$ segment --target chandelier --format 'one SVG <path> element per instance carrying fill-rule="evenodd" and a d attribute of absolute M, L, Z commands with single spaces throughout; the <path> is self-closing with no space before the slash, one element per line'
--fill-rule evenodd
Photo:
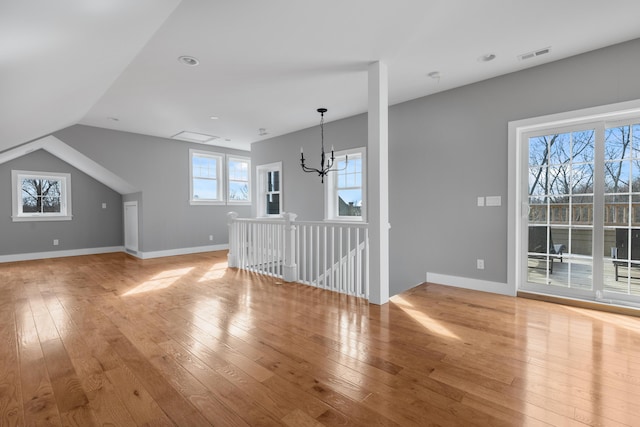
<path fill-rule="evenodd" d="M 332 169 L 335 159 L 333 145 L 331 149 L 330 157 L 328 160 L 324 147 L 324 114 L 328 110 L 325 108 L 318 108 L 317 110 L 321 115 L 320 127 L 321 131 L 321 145 L 320 168 L 311 168 L 306 166 L 302 146 L 300 150 L 301 158 L 300 156 L 301 167 L 304 172 L 313 173 L 317 173 L 321 178 L 321 182 L 324 183 L 324 177 L 330 172 L 338 171 L 340 169 Z M 345 169 L 346 167 L 346 162 L 348 161 L 347 156 L 345 156 Z"/>

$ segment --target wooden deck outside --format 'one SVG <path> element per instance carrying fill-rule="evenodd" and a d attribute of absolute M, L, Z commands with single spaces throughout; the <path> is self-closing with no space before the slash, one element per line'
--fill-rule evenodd
<path fill-rule="evenodd" d="M 259 425 L 317 426 L 321 425 L 560 426 L 640 426 L 640 318 L 435 285 L 426 283 L 395 297 L 386 306 L 373 306 L 359 299 L 227 268 L 224 252 L 140 261 L 123 254 L 114 254 L 0 264 L 0 426 L 46 425 L 187 426 L 215 425 L 228 426 Z"/>
<path fill-rule="evenodd" d="M 534 259 L 529 260 L 527 275 L 529 282 L 543 284 L 547 283 L 554 286 L 563 287 L 569 287 L 581 289 L 592 289 L 593 283 L 592 264 L 588 261 L 577 259 L 570 260 L 570 257 L 565 255 L 562 263 L 557 258 L 554 260 L 553 271 L 547 278 L 546 269 L 546 260 Z M 616 281 L 615 266 L 611 259 L 605 259 L 604 264 L 604 273 L 603 275 L 604 289 L 615 292 L 627 295 L 640 296 L 640 266 L 634 266 L 630 268 L 623 266 L 618 267 L 618 278 Z"/>

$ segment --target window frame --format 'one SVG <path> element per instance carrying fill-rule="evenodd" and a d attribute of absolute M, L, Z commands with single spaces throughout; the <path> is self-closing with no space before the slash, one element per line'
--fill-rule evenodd
<path fill-rule="evenodd" d="M 256 217 L 265 218 L 274 218 L 281 217 L 284 212 L 283 193 L 284 195 L 283 186 L 282 162 L 274 162 L 276 163 L 265 164 L 256 166 L 257 188 Z M 279 191 L 270 193 L 277 193 L 279 196 L 279 214 L 270 214 L 266 213 L 266 197 L 268 193 L 266 185 L 266 177 L 269 172 L 275 172 L 279 172 Z"/>
<path fill-rule="evenodd" d="M 251 205 L 252 201 L 251 180 L 251 160 L 249 157 L 232 155 L 227 155 L 226 168 L 226 199 L 228 205 Z M 247 180 L 248 196 L 247 200 L 234 200 L 230 198 L 231 181 L 230 172 L 230 163 L 233 161 L 247 162 Z M 238 182 L 245 182 L 243 181 L 232 180 Z"/>
<path fill-rule="evenodd" d="M 527 248 L 525 235 L 528 212 L 527 196 L 528 180 L 524 173 L 527 169 L 529 157 L 525 142 L 528 137 L 558 128 L 579 126 L 590 123 L 597 123 L 596 132 L 596 152 L 595 169 L 601 177 L 595 180 L 594 195 L 594 221 L 604 221 L 604 217 L 596 220 L 595 215 L 603 216 L 604 212 L 600 210 L 604 203 L 604 170 L 598 166 L 600 162 L 606 160 L 599 154 L 598 131 L 603 133 L 601 141 L 604 141 L 604 132 L 606 128 L 617 123 L 635 121 L 640 115 L 640 100 L 634 100 L 536 117 L 508 122 L 508 234 L 507 285 L 503 292 L 514 296 L 519 290 L 524 290 L 523 271 L 527 269 L 526 257 L 522 257 L 522 252 Z M 612 295 L 605 289 L 594 286 L 591 292 L 581 295 L 562 295 L 572 298 L 579 298 L 587 300 L 596 300 L 611 298 L 615 303 L 626 304 L 638 304 L 637 299 L 633 302 L 623 294 Z M 593 256 L 598 259 L 605 259 L 598 254 L 605 254 L 604 237 L 594 233 Z M 594 280 L 600 283 L 604 273 L 603 262 L 594 263 L 592 273 Z"/>
<path fill-rule="evenodd" d="M 334 166 L 335 168 L 338 162 L 346 156 L 353 157 L 361 157 L 361 183 L 362 199 L 361 216 L 339 216 L 338 187 L 337 189 L 339 171 L 331 172 L 327 175 L 325 187 L 325 221 L 346 222 L 353 222 L 362 223 L 367 221 L 367 190 L 366 186 L 367 182 L 366 165 L 367 165 L 366 150 L 365 146 L 341 151 L 333 153 L 335 157 Z"/>
<path fill-rule="evenodd" d="M 61 221 L 72 220 L 71 173 L 65 173 L 16 170 L 12 170 L 12 219 L 14 222 L 37 221 Z M 22 193 L 22 179 L 43 179 L 60 181 L 60 212 L 50 212 L 46 213 L 42 212 L 37 212 L 27 213 L 23 212 Z"/>
<path fill-rule="evenodd" d="M 220 153 L 202 150 L 193 149 L 189 149 L 189 201 L 190 205 L 220 205 L 225 204 L 225 155 Z M 217 163 L 216 168 L 216 185 L 217 199 L 194 199 L 194 180 L 193 161 L 195 156 L 215 159 Z"/>

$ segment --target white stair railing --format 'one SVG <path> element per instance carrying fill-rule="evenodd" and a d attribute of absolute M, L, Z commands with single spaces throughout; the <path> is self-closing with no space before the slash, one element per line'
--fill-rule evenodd
<path fill-rule="evenodd" d="M 367 224 L 358 224 L 339 222 L 306 222 L 296 221 L 296 215 L 289 213 L 278 219 L 240 219 L 236 213 L 232 212 L 228 214 L 229 224 L 229 245 L 228 266 L 234 267 L 282 278 L 286 281 L 295 281 L 312 286 L 369 299 L 369 241 Z"/>

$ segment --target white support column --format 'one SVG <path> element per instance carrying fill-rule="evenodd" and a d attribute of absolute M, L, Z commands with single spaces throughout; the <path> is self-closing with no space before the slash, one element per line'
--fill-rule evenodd
<path fill-rule="evenodd" d="M 379 61 L 369 65 L 368 70 L 368 146 L 367 150 L 368 164 L 367 174 L 368 178 L 368 214 L 370 249 L 369 275 L 370 297 L 370 302 L 381 305 L 387 303 L 389 299 L 389 209 L 388 162 L 388 74 L 386 64 Z"/>
<path fill-rule="evenodd" d="M 239 247 L 238 243 L 237 222 L 235 221 L 238 217 L 238 213 L 234 212 L 228 212 L 227 215 L 229 231 L 228 234 L 229 243 L 228 260 L 228 267 L 233 268 L 238 267 L 238 258 L 237 258 Z"/>
<path fill-rule="evenodd" d="M 284 231 L 284 257 L 283 276 L 283 280 L 287 282 L 293 282 L 298 281 L 298 275 L 297 266 L 295 262 L 296 240 L 296 232 L 295 234 L 296 227 L 294 222 L 297 217 L 297 214 L 291 213 L 284 213 L 283 216 L 285 220 Z"/>

